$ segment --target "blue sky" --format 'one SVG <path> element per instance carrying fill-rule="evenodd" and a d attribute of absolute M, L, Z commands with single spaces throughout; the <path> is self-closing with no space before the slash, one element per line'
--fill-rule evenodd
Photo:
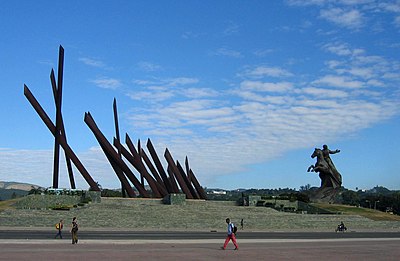
<path fill-rule="evenodd" d="M 348 188 L 370 188 L 378 185 L 400 190 L 399 136 L 400 128 L 400 1 L 349 0 L 267 1 L 15 1 L 0 2 L 0 123 L 0 180 L 26 182 L 51 187 L 54 139 L 24 96 L 23 85 L 27 85 L 54 121 L 55 109 L 49 77 L 52 67 L 57 72 L 58 49 L 61 44 L 65 50 L 64 76 L 62 109 L 68 141 L 94 179 L 104 187 L 118 188 L 119 182 L 90 130 L 83 121 L 84 112 L 90 111 L 102 131 L 111 142 L 114 135 L 112 100 L 117 98 L 121 136 L 128 133 L 133 140 L 141 139 L 142 145 L 150 137 L 161 158 L 167 146 L 174 158 L 184 164 L 185 155 L 203 187 L 238 188 L 298 188 L 303 185 L 319 186 L 320 180 L 316 174 L 305 172 L 314 161 L 310 156 L 315 148 L 327 143 L 331 149 L 340 149 L 341 153 L 331 156 L 343 178 L 343 185 Z M 60 186 L 68 187 L 65 163 L 60 159 Z M 75 169 L 77 187 L 89 187 Z"/>

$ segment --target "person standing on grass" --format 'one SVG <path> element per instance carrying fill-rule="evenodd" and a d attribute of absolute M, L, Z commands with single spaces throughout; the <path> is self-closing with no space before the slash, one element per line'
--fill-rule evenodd
<path fill-rule="evenodd" d="M 55 237 L 55 238 L 60 237 L 61 240 L 62 238 L 62 234 L 63 224 L 63 220 L 60 220 L 59 223 L 57 223 L 55 227 L 56 227 L 57 231 L 58 231 Z"/>
<path fill-rule="evenodd" d="M 78 225 L 76 217 L 73 217 L 71 228 L 72 238 L 72 244 L 77 244 L 78 242 L 78 238 L 77 234 L 78 230 Z"/>
<path fill-rule="evenodd" d="M 236 237 L 235 235 L 236 231 L 235 231 L 236 229 L 233 223 L 231 223 L 229 218 L 227 218 L 226 221 L 227 225 L 228 223 L 227 236 L 223 247 L 220 247 L 224 250 L 225 250 L 230 240 L 232 240 L 233 243 L 235 247 L 234 251 L 239 249 L 236 241 Z"/>

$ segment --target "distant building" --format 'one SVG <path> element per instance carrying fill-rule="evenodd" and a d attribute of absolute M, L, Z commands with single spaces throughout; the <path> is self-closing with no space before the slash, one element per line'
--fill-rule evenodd
<path fill-rule="evenodd" d="M 226 191 L 222 190 L 210 190 L 212 191 L 207 191 L 207 194 L 222 195 L 226 195 L 227 193 Z"/>

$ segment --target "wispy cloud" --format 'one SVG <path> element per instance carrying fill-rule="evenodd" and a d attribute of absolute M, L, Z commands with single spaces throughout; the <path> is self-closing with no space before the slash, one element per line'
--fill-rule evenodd
<path fill-rule="evenodd" d="M 213 55 L 220 56 L 226 56 L 234 58 L 241 58 L 242 56 L 242 54 L 238 51 L 223 47 L 224 48 L 220 48 L 213 52 L 212 53 Z"/>
<path fill-rule="evenodd" d="M 87 65 L 95 67 L 104 68 L 105 66 L 104 62 L 103 62 L 99 60 L 94 59 L 86 57 L 81 57 L 83 58 L 79 58 L 79 62 L 80 61 Z"/>
<path fill-rule="evenodd" d="M 275 52 L 275 50 L 273 49 L 259 49 L 254 51 L 254 55 L 258 56 L 259 57 L 264 57 L 270 54 Z"/>
<path fill-rule="evenodd" d="M 330 43 L 323 46 L 323 50 L 324 49 L 334 54 L 341 56 L 348 56 L 353 54 L 353 52 L 347 45 L 343 43 L 339 43 L 335 42 L 336 43 Z"/>
<path fill-rule="evenodd" d="M 240 26 L 232 21 L 229 21 L 227 26 L 226 27 L 223 31 L 223 35 L 225 36 L 229 36 L 235 34 L 237 34 L 239 31 Z"/>
<path fill-rule="evenodd" d="M 200 81 L 196 78 L 183 77 L 179 77 L 177 78 L 170 78 L 163 80 L 163 83 L 167 85 L 168 86 L 175 86 L 182 85 L 195 84 L 199 82 Z"/>
<path fill-rule="evenodd" d="M 262 92 L 286 92 L 292 89 L 293 88 L 293 84 L 289 82 L 285 82 L 273 83 L 269 82 L 253 81 L 244 81 L 240 83 L 240 87 L 245 90 L 250 90 Z"/>
<path fill-rule="evenodd" d="M 154 63 L 143 61 L 137 64 L 140 69 L 147 72 L 152 72 L 159 71 L 163 69 L 162 66 Z"/>
<path fill-rule="evenodd" d="M 197 33 L 191 31 L 187 31 L 183 33 L 182 33 L 181 37 L 184 39 L 195 39 L 199 37 L 200 35 L 201 34 Z"/>
<path fill-rule="evenodd" d="M 293 76 L 293 74 L 286 70 L 278 67 L 259 66 L 254 68 L 246 70 L 245 71 L 244 73 L 240 73 L 239 76 L 244 77 L 258 78 L 269 77 L 288 77 Z"/>
<path fill-rule="evenodd" d="M 395 16 L 394 23 L 396 27 L 400 27 L 400 16 L 397 16 L 396 18 Z"/>
<path fill-rule="evenodd" d="M 165 144 L 181 159 L 188 154 L 192 165 L 204 182 L 211 182 L 216 176 L 245 170 L 246 165 L 270 160 L 291 149 L 308 147 L 318 143 L 327 142 L 343 135 L 350 135 L 399 113 L 399 109 L 396 99 L 386 98 L 382 94 L 382 88 L 387 84 L 382 79 L 383 72 L 395 74 L 396 63 L 376 56 L 368 56 L 364 50 L 353 48 L 348 44 L 342 42 L 340 48 L 334 49 L 334 44 L 326 45 L 322 49 L 335 55 L 337 59 L 326 62 L 326 67 L 322 69 L 326 74 L 319 74 L 306 81 L 299 81 L 303 76 L 295 74 L 286 69 L 275 66 L 256 66 L 252 68 L 246 68 L 235 76 L 240 76 L 240 80 L 236 83 L 236 88 L 228 92 L 214 88 L 210 96 L 205 95 L 210 90 L 194 87 L 186 92 L 177 91 L 166 100 L 144 110 L 134 110 L 128 117 L 140 131 L 149 135 L 159 144 Z M 165 86 L 170 82 L 184 82 L 189 85 L 202 84 L 200 80 L 164 81 Z M 284 81 L 272 82 L 263 78 L 289 78 L 293 81 Z M 218 161 L 214 160 L 218 152 Z M 324 131 L 329 125 L 329 132 Z M 172 84 L 176 87 L 180 85 Z"/>
<path fill-rule="evenodd" d="M 187 97 L 190 98 L 201 98 L 214 97 L 219 95 L 219 94 L 216 90 L 209 88 L 188 88 L 183 90 L 182 89 L 182 94 Z"/>
<path fill-rule="evenodd" d="M 351 79 L 352 78 L 347 77 L 331 75 L 326 75 L 312 82 L 313 85 L 324 86 L 336 87 L 343 88 L 362 88 L 363 86 L 363 82 Z"/>
<path fill-rule="evenodd" d="M 99 79 L 90 80 L 90 82 L 95 84 L 97 86 L 105 89 L 109 89 L 114 90 L 121 86 L 122 84 L 120 80 L 112 78 L 97 78 Z"/>
<path fill-rule="evenodd" d="M 311 95 L 316 97 L 325 98 L 345 98 L 349 96 L 349 93 L 341 90 L 337 90 L 322 88 L 309 87 L 301 89 L 301 92 L 307 95 Z"/>
<path fill-rule="evenodd" d="M 320 11 L 320 17 L 327 20 L 328 21 L 337 25 L 343 27 L 350 29 L 358 29 L 364 26 L 365 24 L 363 15 L 360 11 L 355 9 L 349 10 L 345 10 L 341 8 L 333 8 L 329 9 L 325 9 Z"/>
<path fill-rule="evenodd" d="M 188 97 L 195 96 L 200 97 L 214 95 L 212 90 L 208 90 L 203 88 L 197 88 L 191 87 L 196 85 L 200 80 L 196 78 L 184 77 L 178 77 L 174 78 L 157 79 L 145 80 L 135 80 L 132 82 L 136 85 L 140 85 L 138 89 L 136 86 L 134 91 L 129 89 L 124 92 L 129 97 L 134 100 L 141 100 L 144 102 L 148 102 L 152 103 L 164 101 L 176 96 L 183 95 Z"/>

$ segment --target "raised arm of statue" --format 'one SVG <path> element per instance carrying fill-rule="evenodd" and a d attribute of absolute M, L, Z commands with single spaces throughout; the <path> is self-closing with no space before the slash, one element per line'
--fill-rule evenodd
<path fill-rule="evenodd" d="M 335 154 L 340 152 L 341 151 L 337 149 L 334 151 L 329 150 L 329 154 Z"/>

